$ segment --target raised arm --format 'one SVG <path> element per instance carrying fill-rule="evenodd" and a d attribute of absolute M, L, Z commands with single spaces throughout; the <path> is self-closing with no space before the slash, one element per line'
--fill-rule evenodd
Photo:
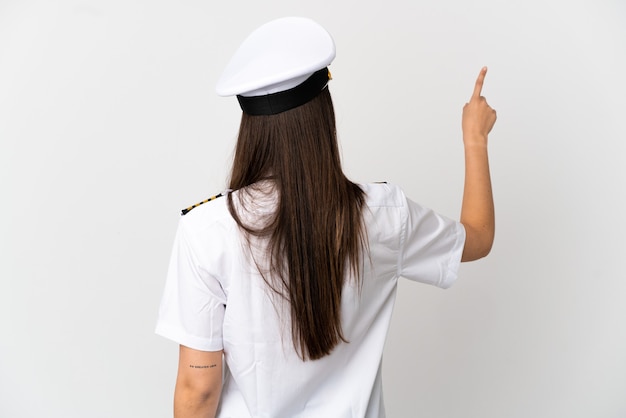
<path fill-rule="evenodd" d="M 463 108 L 462 126 L 465 155 L 465 180 L 460 222 L 464 225 L 466 232 L 466 241 L 462 256 L 462 261 L 472 261 L 486 256 L 490 251 L 493 243 L 495 232 L 495 217 L 488 158 L 488 136 L 496 120 L 496 112 L 488 105 L 486 100 L 481 94 L 487 68 L 483 67 L 479 74 L 470 100 Z"/>
<path fill-rule="evenodd" d="M 179 364 L 174 399 L 174 418 L 204 418 L 215 417 L 218 403 L 220 398 L 222 385 L 222 351 L 212 352 L 199 351 L 180 345 Z"/>

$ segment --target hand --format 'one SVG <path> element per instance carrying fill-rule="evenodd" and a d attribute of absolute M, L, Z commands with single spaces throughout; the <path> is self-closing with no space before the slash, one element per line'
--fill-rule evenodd
<path fill-rule="evenodd" d="M 485 77 L 487 71 L 487 67 L 483 67 L 480 72 L 476 81 L 473 93 L 469 102 L 464 105 L 463 112 L 462 121 L 463 139 L 466 145 L 478 143 L 487 145 L 487 137 L 495 123 L 497 117 L 494 109 L 489 106 L 485 98 L 481 94 L 482 89 Z"/>

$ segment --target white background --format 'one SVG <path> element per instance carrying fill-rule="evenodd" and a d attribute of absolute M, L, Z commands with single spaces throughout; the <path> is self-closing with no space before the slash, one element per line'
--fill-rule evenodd
<path fill-rule="evenodd" d="M 308 16 L 318 21 L 334 35 L 339 53 L 330 70 L 346 173 L 354 180 L 364 182 L 384 180 L 400 184 L 413 199 L 453 218 L 460 209 L 463 168 L 460 116 L 481 65 L 490 66 L 484 93 L 499 114 L 489 141 L 497 215 L 497 238 L 491 255 L 483 261 L 463 265 L 459 282 L 448 291 L 402 281 L 386 352 L 384 374 L 388 417 L 626 418 L 626 220 L 626 4 L 619 0 L 502 2 L 494 0 L 402 1 L 280 1 L 0 0 L 0 417 L 170 417 L 178 346 L 152 334 L 179 210 L 224 189 L 240 114 L 236 99 L 215 96 L 214 85 L 231 54 L 250 31 L 270 19 L 290 15 Z"/>

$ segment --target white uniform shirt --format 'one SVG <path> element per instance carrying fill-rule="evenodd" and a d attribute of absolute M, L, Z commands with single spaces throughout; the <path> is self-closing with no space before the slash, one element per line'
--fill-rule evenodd
<path fill-rule="evenodd" d="M 228 210 L 226 198 L 215 200 L 198 207 L 180 219 L 156 330 L 157 334 L 194 349 L 206 351 L 224 350 L 225 366 L 224 384 L 217 416 L 237 418 L 256 417 L 272 418 L 283 417 L 384 417 L 381 366 L 382 354 L 394 304 L 398 276 L 447 289 L 456 278 L 465 239 L 465 230 L 461 224 L 441 216 L 409 200 L 398 187 L 386 184 L 361 185 L 367 196 L 364 216 L 370 252 L 363 262 L 361 291 L 354 284 L 354 280 L 347 280 L 342 296 L 342 330 L 349 343 L 341 343 L 327 356 L 319 360 L 303 362 L 297 355 L 292 344 L 289 309 L 276 300 L 251 261 L 238 227 Z"/>

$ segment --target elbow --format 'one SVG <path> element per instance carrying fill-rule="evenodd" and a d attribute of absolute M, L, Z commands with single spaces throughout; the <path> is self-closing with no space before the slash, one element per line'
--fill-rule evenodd
<path fill-rule="evenodd" d="M 469 262 L 478 260 L 484 258 L 489 254 L 491 250 L 491 246 L 483 248 L 475 248 L 468 250 L 464 249 L 461 259 L 461 262 Z"/>
<path fill-rule="evenodd" d="M 175 391 L 174 402 L 174 417 L 185 416 L 192 412 L 197 413 L 201 413 L 207 416 L 214 416 L 215 411 L 221 394 L 219 389 L 216 389 L 205 386 L 201 386 L 190 384 L 177 384 Z"/>
<path fill-rule="evenodd" d="M 466 230 L 466 239 L 462 255 L 461 261 L 466 262 L 475 261 L 484 258 L 489 255 L 492 249 L 494 241 L 494 230 L 477 229 L 466 225 L 464 225 Z"/>
<path fill-rule="evenodd" d="M 210 387 L 202 385 L 186 384 L 178 385 L 177 384 L 175 396 L 180 399 L 184 399 L 185 401 L 204 404 L 206 403 L 210 403 L 210 401 L 220 396 L 220 392 Z"/>
<path fill-rule="evenodd" d="M 478 255 L 477 259 L 479 259 L 487 257 L 490 253 L 493 246 L 493 240 L 492 240 L 485 244 L 483 246 L 478 253 Z"/>
<path fill-rule="evenodd" d="M 474 251 L 468 252 L 464 251 L 461 260 L 461 262 L 469 262 L 478 260 L 484 258 L 489 254 L 490 250 L 485 250 L 483 251 Z"/>

